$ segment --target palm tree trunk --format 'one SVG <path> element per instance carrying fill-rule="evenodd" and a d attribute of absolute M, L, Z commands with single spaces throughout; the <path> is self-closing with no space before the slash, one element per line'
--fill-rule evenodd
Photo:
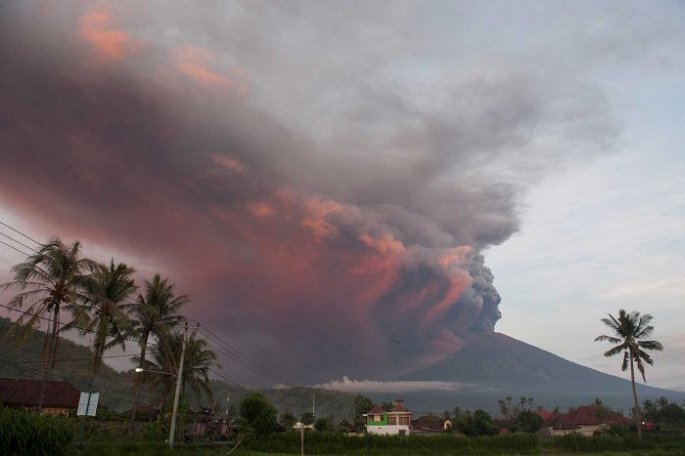
<path fill-rule="evenodd" d="M 105 320 L 101 321 L 97 332 L 95 336 L 95 340 L 93 346 L 93 358 L 91 367 L 90 378 L 90 383 L 91 391 L 93 385 L 95 376 L 103 358 L 106 342 L 107 333 L 106 322 Z"/>
<path fill-rule="evenodd" d="M 135 402 L 131 412 L 131 416 L 129 426 L 129 435 L 132 435 L 134 429 L 136 413 L 141 401 L 142 391 L 144 384 L 144 372 L 140 372 L 135 378 L 135 385 L 136 389 Z M 145 361 L 146 352 L 149 333 L 145 333 L 141 338 L 141 352 L 139 366 L 142 369 L 144 365 Z"/>
<path fill-rule="evenodd" d="M 629 350 L 630 371 L 631 375 L 631 382 L 632 390 L 634 401 L 634 412 L 637 432 L 638 434 L 638 440 L 641 441 L 642 439 L 642 426 L 638 399 L 635 381 L 634 367 L 633 362 L 633 354 L 631 350 Z"/>
<path fill-rule="evenodd" d="M 37 406 L 37 412 L 41 414 L 45 396 L 48 376 L 54 366 L 57 343 L 57 330 L 59 322 L 59 306 L 58 304 L 54 306 L 52 322 L 52 326 L 49 330 L 49 343 L 47 349 L 47 356 L 45 362 Z"/>
<path fill-rule="evenodd" d="M 50 353 L 50 363 L 49 368 L 51 372 L 54 367 L 56 362 L 57 345 L 58 347 L 59 337 L 58 333 L 59 331 L 59 317 L 60 309 L 59 304 L 55 305 L 54 315 L 54 319 L 52 331 L 52 345 Z"/>

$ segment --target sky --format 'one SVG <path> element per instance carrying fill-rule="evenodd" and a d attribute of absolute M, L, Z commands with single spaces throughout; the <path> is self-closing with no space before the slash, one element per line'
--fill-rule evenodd
<path fill-rule="evenodd" d="M 682 121 L 685 116 L 685 9 L 680 2 L 469 2 L 447 1 L 338 2 L 318 1 L 271 2 L 251 1 L 182 4 L 162 2 L 5 2 L 0 10 L 0 220 L 41 241 L 53 236 L 84 243 L 84 255 L 104 261 L 112 257 L 136 267 L 139 284 L 160 272 L 193 298 L 185 312 L 291 383 L 389 380 L 447 358 L 476 334 L 496 330 L 590 367 L 619 375 L 619 360 L 602 358 L 604 348 L 592 340 L 606 331 L 598 319 L 624 308 L 654 315 L 655 337 L 666 345 L 647 374 L 650 385 L 685 389 L 685 336 L 679 326 L 685 293 L 685 160 Z M 10 270 L 24 255 L 0 244 L 0 281 L 11 280 Z M 230 377 L 256 383 L 269 381 L 223 360 Z"/>

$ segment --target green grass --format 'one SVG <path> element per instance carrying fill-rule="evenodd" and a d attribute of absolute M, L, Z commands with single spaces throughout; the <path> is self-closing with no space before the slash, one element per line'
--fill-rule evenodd
<path fill-rule="evenodd" d="M 540 441 L 532 435 L 525 434 L 472 438 L 452 434 L 397 436 L 384 437 L 371 435 L 351 437 L 342 434 L 313 432 L 305 434 L 305 454 L 312 456 L 426 456 L 430 455 L 447 456 L 496 455 L 575 456 L 583 455 L 602 456 L 656 456 L 685 455 L 685 435 L 673 434 L 657 434 L 645 436 L 644 442 L 639 444 L 634 435 L 585 437 L 576 434 Z M 234 445 L 227 442 L 213 442 L 197 439 L 189 446 L 178 440 L 175 450 L 170 451 L 164 443 L 164 435 L 159 432 L 141 432 L 136 438 L 128 438 L 114 433 L 97 431 L 87 436 L 84 449 L 79 449 L 76 443 L 71 445 L 65 455 L 72 456 L 225 456 Z M 244 442 L 231 456 L 272 456 L 299 455 L 300 437 L 298 433 L 286 432 L 263 438 L 253 438 Z"/>

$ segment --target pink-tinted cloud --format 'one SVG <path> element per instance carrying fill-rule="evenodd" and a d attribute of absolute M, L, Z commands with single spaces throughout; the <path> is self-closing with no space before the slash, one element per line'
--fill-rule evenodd
<path fill-rule="evenodd" d="M 171 58 L 176 69 L 182 74 L 203 86 L 207 88 L 236 93 L 242 96 L 249 95 L 249 85 L 246 72 L 239 68 L 231 68 L 223 74 L 214 69 L 216 58 L 209 50 L 193 46 L 186 45 L 173 50 L 171 54 Z"/>
<path fill-rule="evenodd" d="M 99 56 L 107 60 L 119 60 L 135 51 L 139 46 L 130 34 L 124 30 L 116 27 L 111 13 L 105 9 L 99 10 L 91 10 L 86 12 L 80 17 L 78 31 L 79 37 L 89 45 L 97 52 Z"/>

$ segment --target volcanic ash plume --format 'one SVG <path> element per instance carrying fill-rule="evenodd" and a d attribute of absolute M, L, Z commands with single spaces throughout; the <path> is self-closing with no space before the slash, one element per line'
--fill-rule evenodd
<path fill-rule="evenodd" d="M 393 5 L 372 7 L 366 15 L 249 2 L 237 7 L 209 3 L 190 11 L 136 2 L 3 4 L 0 16 L 0 61 L 4 62 L 0 94 L 0 194 L 5 205 L 66 237 L 111 250 L 125 258 L 140 258 L 169 275 L 195 300 L 190 313 L 288 379 L 315 381 L 348 375 L 363 378 L 388 375 L 436 362 L 458 349 L 474 334 L 492 330 L 500 316 L 500 299 L 481 252 L 502 242 L 518 229 L 517 202 L 526 180 L 559 163 L 553 152 L 555 145 L 593 136 L 587 123 L 602 121 L 602 106 L 589 106 L 577 84 L 565 84 L 560 77 L 540 78 L 549 69 L 475 61 L 457 70 L 428 55 L 426 64 L 446 75 L 420 87 L 413 83 L 411 62 L 424 29 L 393 13 Z M 342 21 L 353 33 L 343 40 L 330 36 L 331 25 Z M 371 47 L 381 29 L 388 38 Z M 302 19 L 300 28 L 289 26 L 297 18 Z"/>

